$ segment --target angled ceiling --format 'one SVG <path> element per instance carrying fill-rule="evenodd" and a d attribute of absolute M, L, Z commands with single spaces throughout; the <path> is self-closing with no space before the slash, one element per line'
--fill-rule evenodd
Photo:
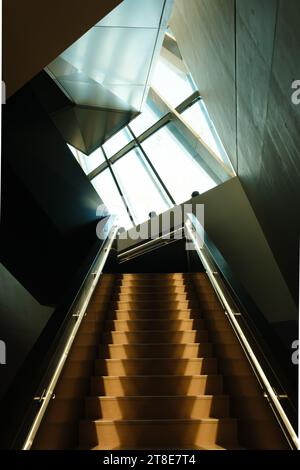
<path fill-rule="evenodd" d="M 124 0 L 121 4 L 67 49 L 56 59 L 46 67 L 46 70 L 66 95 L 78 105 L 90 106 L 129 111 L 140 111 L 148 92 L 150 75 L 161 48 L 173 0 Z"/>
<path fill-rule="evenodd" d="M 140 111 L 148 93 L 151 74 L 159 54 L 174 0 L 124 0 L 119 6 L 94 26 L 46 67 L 45 70 L 56 86 L 57 92 L 65 95 L 68 105 L 51 113 L 51 117 L 68 143 L 88 155 L 129 122 Z M 44 101 L 47 94 L 44 90 L 40 95 Z"/>
<path fill-rule="evenodd" d="M 53 122 L 66 142 L 87 155 L 91 154 L 95 150 L 106 140 L 132 120 L 138 114 L 130 111 L 105 108 L 74 103 L 55 83 L 45 71 L 42 71 L 30 82 L 35 94 L 48 113 Z"/>
<path fill-rule="evenodd" d="M 6 92 L 8 98 L 32 78 L 61 53 L 112 10 L 121 3 L 121 0 L 107 0 L 103 2 L 96 0 L 62 0 L 25 0 L 3 0 L 2 4 L 3 38 L 3 79 L 6 84 Z"/>

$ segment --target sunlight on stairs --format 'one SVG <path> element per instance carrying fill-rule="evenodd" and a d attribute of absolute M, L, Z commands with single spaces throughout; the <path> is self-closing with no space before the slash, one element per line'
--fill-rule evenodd
<path fill-rule="evenodd" d="M 95 373 L 91 380 L 91 397 L 87 397 L 85 405 L 86 419 L 80 422 L 80 448 L 108 449 L 121 448 L 202 448 L 213 449 L 238 447 L 236 420 L 229 417 L 229 397 L 223 394 L 222 379 L 217 370 L 217 362 L 213 355 L 213 348 L 201 319 L 201 314 L 196 296 L 182 274 L 159 275 L 125 274 L 118 278 L 110 305 L 100 350 L 100 358 L 96 360 Z M 97 305 L 97 295 L 93 300 Z"/>
<path fill-rule="evenodd" d="M 56 399 L 51 401 L 32 449 L 203 449 L 237 449 L 241 448 L 264 449 L 285 449 L 286 445 L 275 419 L 241 347 L 205 273 L 189 274 L 103 274 L 96 288 L 55 390 Z"/>

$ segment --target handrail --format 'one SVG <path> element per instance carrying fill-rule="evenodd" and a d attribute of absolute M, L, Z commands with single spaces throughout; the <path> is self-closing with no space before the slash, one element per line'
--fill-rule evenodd
<path fill-rule="evenodd" d="M 118 229 L 117 225 L 113 223 L 107 236 L 106 240 L 99 253 L 93 265 L 93 271 L 91 275 L 92 280 L 88 278 L 84 282 L 79 294 L 72 306 L 70 317 L 76 320 L 65 342 L 64 346 L 59 345 L 63 350 L 56 362 L 56 366 L 50 377 L 41 397 L 36 397 L 33 399 L 42 405 L 38 410 L 21 450 L 29 450 L 32 445 L 50 401 L 53 397 L 54 390 L 63 368 L 77 333 L 83 319 L 86 314 L 86 310 L 99 280 L 104 266 L 110 251 Z"/>
<path fill-rule="evenodd" d="M 225 284 L 218 279 L 219 275 L 218 267 L 206 245 L 204 231 L 203 227 L 198 220 L 193 214 L 187 214 L 187 219 L 185 225 L 186 229 L 186 233 L 194 245 L 204 268 L 212 285 L 224 308 L 227 316 L 240 343 L 243 348 L 250 363 L 260 384 L 264 390 L 273 411 L 292 449 L 300 449 L 300 441 L 279 400 L 278 396 L 275 392 L 266 374 L 260 364 L 237 318 L 241 314 L 238 310 Z"/>
<path fill-rule="evenodd" d="M 121 263 L 148 253 L 165 245 L 180 240 L 180 238 L 171 237 L 177 233 L 181 233 L 184 231 L 184 227 L 180 226 L 180 227 L 170 232 L 161 234 L 161 235 L 148 241 L 144 241 L 144 242 L 132 248 L 127 249 L 118 254 L 117 256 L 119 263 Z"/>

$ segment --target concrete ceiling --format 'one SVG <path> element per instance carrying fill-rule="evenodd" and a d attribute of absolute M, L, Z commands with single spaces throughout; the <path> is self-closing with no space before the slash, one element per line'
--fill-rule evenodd
<path fill-rule="evenodd" d="M 3 79 L 6 84 L 6 93 L 8 98 L 39 72 L 49 63 L 118 5 L 123 0 L 107 0 L 103 2 L 96 0 L 52 0 L 3 0 L 2 20 L 3 24 Z"/>
<path fill-rule="evenodd" d="M 230 158 L 244 188 L 280 268 L 295 299 L 298 297 L 299 243 L 300 221 L 299 212 L 300 190 L 300 106 L 292 103 L 292 82 L 300 77 L 299 51 L 300 47 L 300 4 L 298 0 L 176 0 L 170 25 L 178 43 L 180 51 L 192 74 Z"/>

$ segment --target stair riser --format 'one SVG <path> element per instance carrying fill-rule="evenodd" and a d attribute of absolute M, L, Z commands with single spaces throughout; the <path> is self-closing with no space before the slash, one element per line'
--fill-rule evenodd
<path fill-rule="evenodd" d="M 159 309 L 163 310 L 174 309 L 180 309 L 199 308 L 199 305 L 197 301 L 193 301 L 189 300 L 185 301 L 172 301 L 174 300 L 166 301 L 162 300 L 162 301 L 153 299 L 153 301 L 131 301 L 133 302 L 123 301 L 111 302 L 109 308 L 112 310 L 154 310 Z"/>
<path fill-rule="evenodd" d="M 141 311 L 123 311 L 119 310 L 117 311 L 108 313 L 107 320 L 140 320 L 144 319 L 151 320 L 191 320 L 201 318 L 201 313 L 196 311 L 183 310 L 175 311 L 157 311 L 153 310 Z"/>
<path fill-rule="evenodd" d="M 193 359 L 155 359 L 151 358 L 142 360 L 138 359 L 118 360 L 97 360 L 95 363 L 95 374 L 99 376 L 104 375 L 120 376 L 129 375 L 190 375 L 213 374 L 217 374 L 218 370 L 217 360 L 215 358 Z"/>
<path fill-rule="evenodd" d="M 108 332 L 100 334 L 98 332 L 92 333 L 80 333 L 76 339 L 74 344 L 78 346 L 92 346 L 98 344 L 132 344 L 174 343 L 183 343 L 208 342 L 208 332 L 206 331 L 199 332 L 195 331 L 187 332 L 175 332 L 171 333 L 169 332 L 152 331 L 148 332 L 139 332 L 135 333 L 129 332 Z"/>
<path fill-rule="evenodd" d="M 89 421 L 91 422 L 80 422 L 80 441 L 81 445 L 98 445 L 98 449 L 105 449 L 110 450 L 122 446 L 127 446 L 129 449 L 136 446 L 159 446 L 156 448 L 161 448 L 161 446 L 173 446 L 176 442 L 176 448 L 192 445 L 203 446 L 217 444 L 237 445 L 237 430 L 235 420 L 224 419 L 217 422 L 213 421 L 194 422 L 182 421 L 178 423 L 170 421 L 156 422 L 141 422 L 137 421 L 133 422 L 105 423 Z"/>
<path fill-rule="evenodd" d="M 131 331 L 129 332 L 145 330 L 146 331 L 150 330 L 169 331 L 180 331 L 196 329 L 200 330 L 202 329 L 206 329 L 206 325 L 203 319 L 171 320 L 149 320 L 148 319 L 135 321 L 136 320 L 122 320 L 114 321 L 116 320 L 106 321 L 104 329 L 107 331 Z"/>
<path fill-rule="evenodd" d="M 174 395 L 185 395 L 222 394 L 222 378 L 219 376 L 205 376 L 193 377 L 185 376 L 180 377 L 170 376 L 151 376 L 125 377 L 93 377 L 91 380 L 91 395 L 100 396 L 104 395 L 109 396 L 151 396 Z"/>
<path fill-rule="evenodd" d="M 153 303 L 164 302 L 168 302 L 188 301 L 190 300 L 197 301 L 197 296 L 193 294 L 185 293 L 177 294 L 172 292 L 168 294 L 163 293 L 163 294 L 155 292 L 149 293 L 131 293 L 133 294 L 126 293 L 116 294 L 111 297 L 111 301 L 116 302 L 120 301 L 123 302 L 144 302 L 151 305 Z"/>
<path fill-rule="evenodd" d="M 212 345 L 209 343 L 205 343 L 201 344 L 193 344 L 189 345 L 185 344 L 163 344 L 145 345 L 147 344 L 139 345 L 102 345 L 99 349 L 99 357 L 116 359 L 139 358 L 185 358 L 208 357 L 212 357 Z"/>
<path fill-rule="evenodd" d="M 142 288 L 146 288 L 150 290 L 162 289 L 181 288 L 186 288 L 190 289 L 193 288 L 193 284 L 191 281 L 177 280 L 164 281 L 164 282 L 160 281 L 140 280 L 141 281 L 135 280 L 137 281 L 131 280 L 133 281 L 123 281 L 117 282 L 115 287 L 116 289 L 123 288 L 133 288 L 137 289 Z"/>
<path fill-rule="evenodd" d="M 227 396 L 217 396 L 215 397 L 139 397 L 106 398 L 90 397 L 85 400 L 85 417 L 88 419 L 113 419 L 115 420 L 126 419 L 194 419 L 214 417 L 214 418 L 229 417 L 229 401 Z"/>
<path fill-rule="evenodd" d="M 181 331 L 173 332 L 150 331 L 148 332 L 108 332 L 102 334 L 102 340 L 104 343 L 121 344 L 129 344 L 136 343 L 134 344 L 151 343 L 183 343 L 204 342 L 208 342 L 208 331 L 193 331 L 179 332 Z M 81 340 L 87 342 L 90 340 L 86 337 Z M 94 338 L 93 334 L 91 338 Z"/>
<path fill-rule="evenodd" d="M 162 295 L 184 294 L 188 294 L 192 293 L 195 296 L 195 292 L 188 286 L 168 287 L 164 287 L 158 286 L 154 288 L 150 286 L 137 286 L 125 287 L 120 286 L 115 289 L 114 293 L 118 295 L 124 294 L 135 295 L 157 295 L 164 296 Z"/>

